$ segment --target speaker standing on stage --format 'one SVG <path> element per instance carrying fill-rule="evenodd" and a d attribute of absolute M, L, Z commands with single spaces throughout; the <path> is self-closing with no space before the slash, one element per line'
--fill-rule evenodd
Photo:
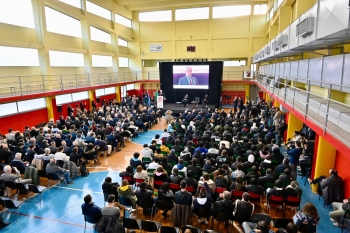
<path fill-rule="evenodd" d="M 182 102 L 182 103 L 185 108 L 188 102 L 188 94 L 186 94 L 183 99 Z"/>
<path fill-rule="evenodd" d="M 209 98 L 207 93 L 204 97 L 204 99 L 202 101 L 202 108 L 207 107 L 207 105 L 209 101 Z"/>

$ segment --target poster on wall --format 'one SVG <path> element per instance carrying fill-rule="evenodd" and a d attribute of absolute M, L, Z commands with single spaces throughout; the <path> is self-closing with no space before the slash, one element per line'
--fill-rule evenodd
<path fill-rule="evenodd" d="M 157 99 L 157 108 L 163 108 L 163 96 L 158 96 Z"/>
<path fill-rule="evenodd" d="M 162 52 L 162 44 L 150 44 L 149 47 L 149 51 L 152 52 Z"/>

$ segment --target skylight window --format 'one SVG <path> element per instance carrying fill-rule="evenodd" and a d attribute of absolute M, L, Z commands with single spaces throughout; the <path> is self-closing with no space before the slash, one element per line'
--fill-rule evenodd
<path fill-rule="evenodd" d="M 194 20 L 209 19 L 209 7 L 202 7 L 200 8 L 194 8 L 180 9 L 176 9 L 175 12 L 175 20 L 177 21 L 190 20 Z"/>

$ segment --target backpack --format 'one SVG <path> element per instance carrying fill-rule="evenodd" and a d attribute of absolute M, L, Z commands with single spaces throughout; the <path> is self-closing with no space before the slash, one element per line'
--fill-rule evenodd
<path fill-rule="evenodd" d="M 109 221 L 109 218 L 107 217 L 102 217 L 96 225 L 95 230 L 98 232 L 104 232 Z"/>
<path fill-rule="evenodd" d="M 86 167 L 86 163 L 87 162 L 83 161 L 81 167 L 80 168 L 81 176 L 83 177 L 87 177 L 89 175 L 89 171 Z"/>

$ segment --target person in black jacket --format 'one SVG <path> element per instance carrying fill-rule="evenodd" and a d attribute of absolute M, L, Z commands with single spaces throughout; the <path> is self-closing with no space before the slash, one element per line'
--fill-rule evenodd
<path fill-rule="evenodd" d="M 199 210 L 204 209 L 205 211 L 210 213 L 211 211 L 211 192 L 207 183 L 205 181 L 204 184 L 205 189 L 201 189 L 199 193 L 198 197 L 193 200 L 193 205 L 192 212 L 197 215 L 198 215 Z M 203 220 L 199 218 L 198 217 L 198 222 L 203 222 Z M 210 219 L 205 219 L 205 224 L 208 224 L 208 220 Z"/>
<path fill-rule="evenodd" d="M 137 202 L 138 205 L 142 207 L 142 206 L 147 205 L 152 206 L 154 203 L 155 202 L 152 196 L 153 196 L 154 191 L 151 185 L 148 184 L 148 179 L 146 179 L 147 183 L 146 182 L 142 182 L 139 186 L 139 188 L 136 192 Z M 147 214 L 154 210 L 143 208 L 143 213 L 146 214 Z"/>
<path fill-rule="evenodd" d="M 112 182 L 112 178 L 110 177 L 106 177 L 104 183 L 102 185 L 103 194 L 109 195 L 110 194 L 116 195 L 115 196 L 115 202 L 119 202 L 118 198 L 118 194 L 117 190 L 120 185 L 117 182 L 113 183 Z"/>
<path fill-rule="evenodd" d="M 9 150 L 8 149 L 6 144 L 2 144 L 1 146 L 0 144 L 0 162 L 5 161 L 6 164 L 9 164 L 10 163 L 11 155 L 12 157 L 12 152 Z"/>
<path fill-rule="evenodd" d="M 224 191 L 224 192 L 220 194 L 220 196 L 216 202 L 214 204 L 212 210 L 214 220 L 215 219 L 218 213 L 226 213 L 229 215 L 229 219 L 232 220 L 234 219 L 233 212 L 235 207 L 233 202 L 231 200 L 231 193 L 228 191 Z M 228 226 L 228 222 L 227 223 L 226 221 L 225 226 Z"/>
<path fill-rule="evenodd" d="M 247 191 L 257 194 L 262 195 L 263 191 L 264 191 L 263 187 L 257 185 L 257 180 L 256 178 L 252 178 L 250 181 L 249 185 L 245 188 L 247 188 Z"/>
<path fill-rule="evenodd" d="M 183 205 L 191 206 L 192 204 L 192 194 L 187 191 L 186 189 L 187 185 L 185 181 L 181 181 L 180 184 L 181 190 L 176 192 L 174 196 L 174 201 L 176 204 Z"/>
<path fill-rule="evenodd" d="M 290 168 L 286 168 L 282 174 L 277 178 L 283 181 L 281 182 L 288 182 L 286 181 L 290 182 L 292 180 L 291 176 L 291 172 Z"/>
<path fill-rule="evenodd" d="M 178 139 L 175 140 L 175 145 L 173 145 L 171 149 L 174 149 L 176 151 L 174 152 L 179 152 L 179 154 L 182 150 L 183 151 L 182 147 L 180 147 L 179 142 L 180 144 L 180 140 Z"/>
<path fill-rule="evenodd" d="M 260 168 L 266 169 L 270 168 L 271 169 L 275 168 L 274 167 L 271 160 L 271 156 L 269 155 L 268 155 L 265 160 L 260 163 Z"/>
<path fill-rule="evenodd" d="M 183 176 L 182 178 L 179 174 L 178 168 L 174 167 L 176 168 L 173 168 L 172 172 L 172 176 L 171 174 L 169 179 L 170 181 L 170 183 L 180 184 L 181 180 L 182 182 Z"/>
<path fill-rule="evenodd" d="M 193 178 L 193 172 L 190 170 L 188 170 L 187 175 L 186 179 L 185 177 L 184 180 L 186 182 L 187 186 L 191 186 L 194 187 L 195 191 L 197 189 L 198 185 L 197 181 L 194 179 Z"/>
<path fill-rule="evenodd" d="M 187 165 L 187 169 L 188 173 L 189 171 L 193 171 L 192 172 L 195 176 L 199 178 L 202 174 L 202 169 L 199 167 L 197 167 L 197 159 L 193 159 L 192 162 L 192 164 L 188 166 Z"/>
<path fill-rule="evenodd" d="M 200 153 L 199 151 L 195 151 L 197 152 L 192 156 L 192 160 L 195 159 L 197 160 L 197 164 L 201 166 L 201 168 L 204 164 L 204 159 Z"/>
<path fill-rule="evenodd" d="M 168 204 L 168 210 L 165 210 L 162 214 L 164 217 L 165 219 L 167 216 L 167 212 L 172 209 L 174 205 L 173 203 L 174 199 L 174 195 L 172 191 L 170 190 L 169 186 L 170 185 L 166 182 L 162 184 L 162 185 L 158 191 L 158 200 L 167 202 Z"/>
<path fill-rule="evenodd" d="M 278 178 L 275 182 L 275 186 L 274 187 L 270 189 L 270 188 L 267 189 L 267 193 L 266 195 L 267 203 L 271 195 L 278 196 L 282 196 L 283 198 L 286 197 L 287 193 L 283 187 L 282 181 L 279 179 Z"/>

